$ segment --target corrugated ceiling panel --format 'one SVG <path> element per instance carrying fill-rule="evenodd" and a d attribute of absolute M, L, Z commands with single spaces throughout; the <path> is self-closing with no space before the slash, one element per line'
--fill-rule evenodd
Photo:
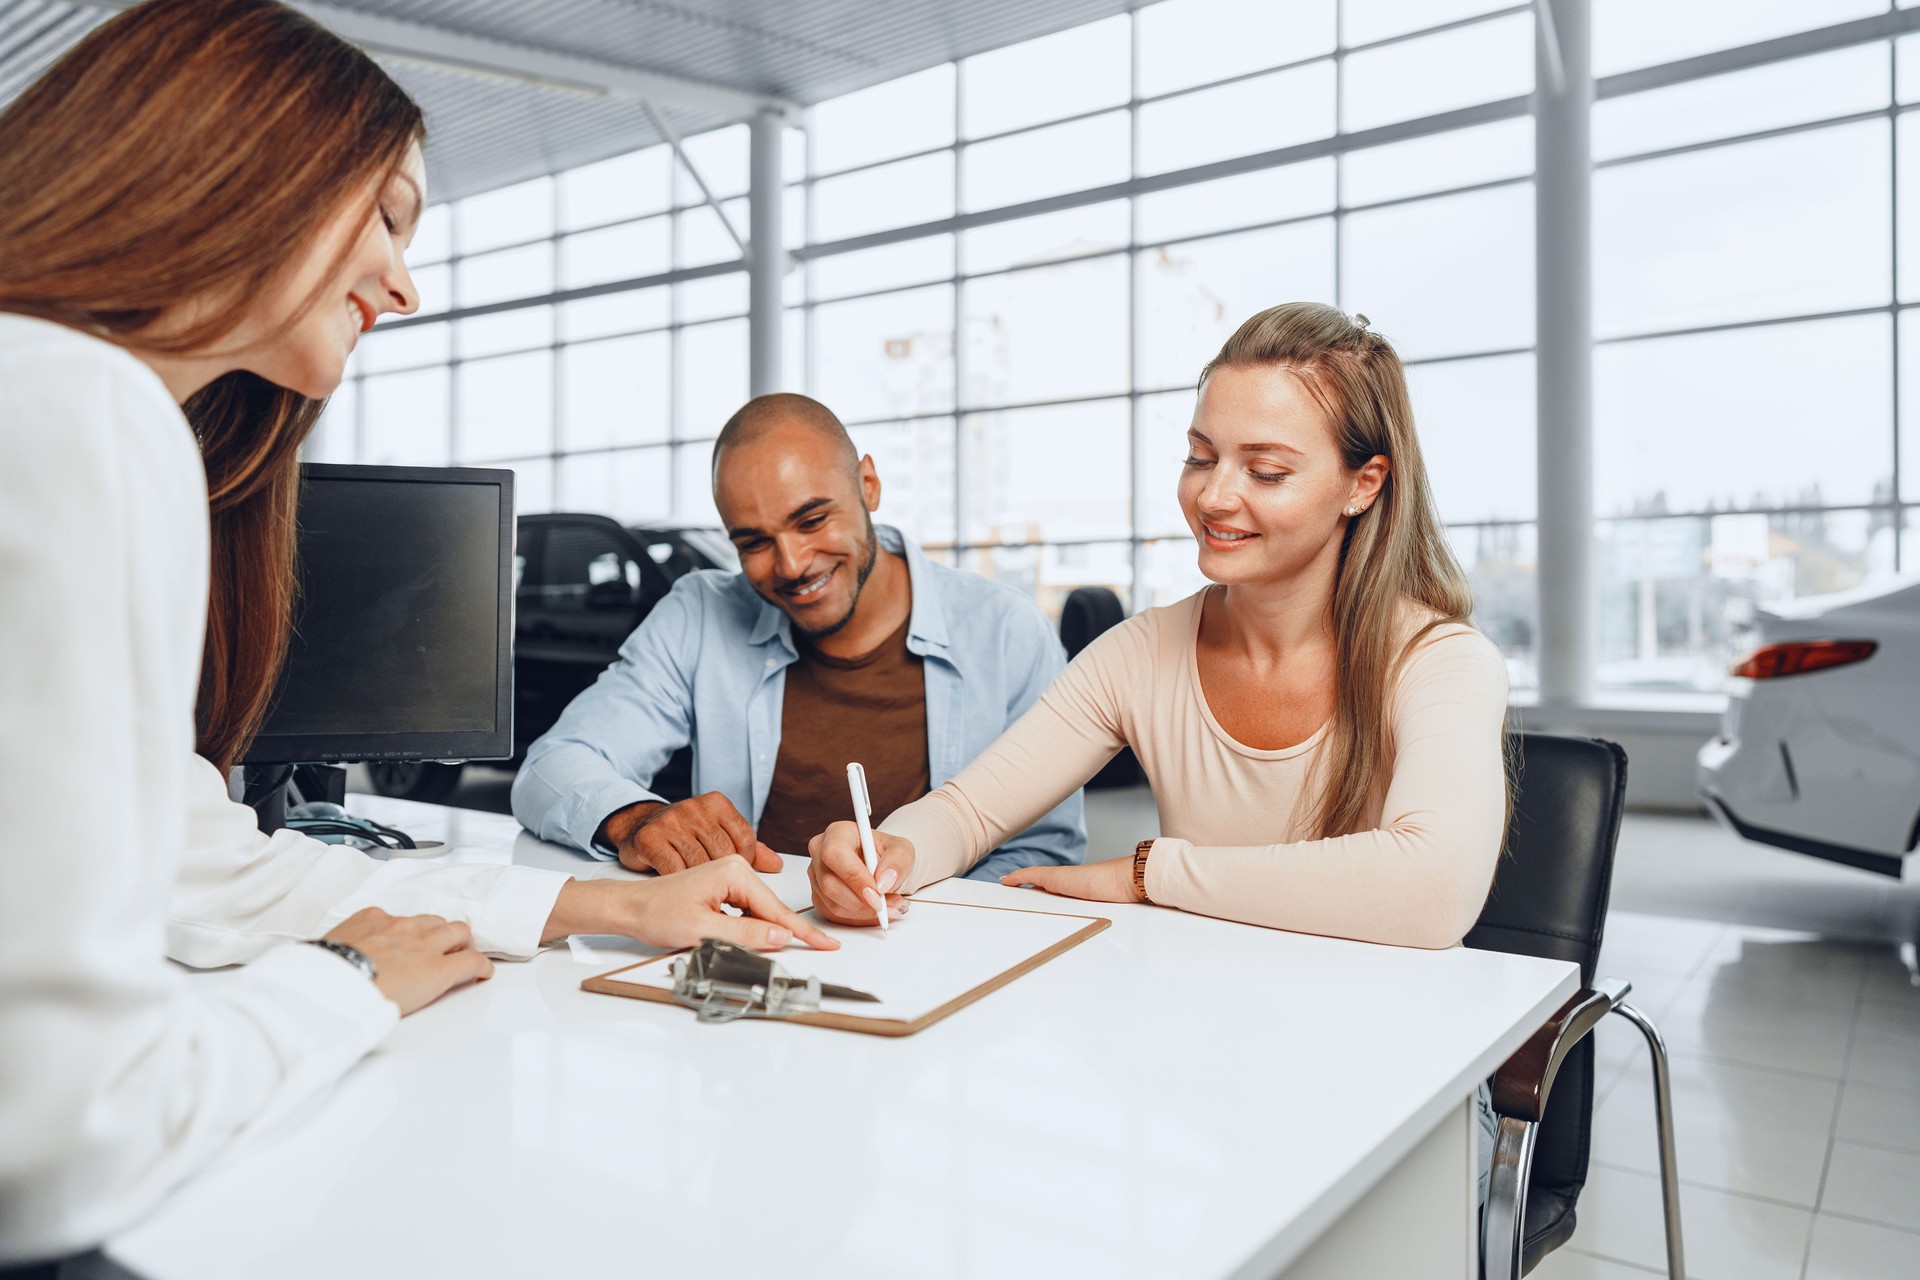
<path fill-rule="evenodd" d="M 15 0 L 14 4 L 0 3 L 0 105 L 11 99 L 107 15 L 93 10 L 79 8 L 52 0 Z"/>
<path fill-rule="evenodd" d="M 430 198 L 437 200 L 480 191 L 627 151 L 656 141 L 654 127 L 636 101 L 556 92 L 383 58 L 389 70 L 421 104 L 427 118 Z M 670 110 L 665 114 L 677 130 L 709 127 L 711 120 Z"/>
<path fill-rule="evenodd" d="M 622 0 L 329 0 L 335 7 L 524 47 L 573 55 L 809 104 L 945 62 L 1138 7 L 1137 0 Z M 422 103 L 430 123 L 429 171 L 436 198 L 458 197 L 662 141 L 640 104 L 630 99 L 582 94 L 501 76 L 467 72 L 418 58 L 381 56 L 389 71 Z M 0 0 L 0 107 L 108 14 L 105 9 L 58 0 Z M 726 122 L 718 117 L 662 105 L 674 130 L 690 135 Z"/>
<path fill-rule="evenodd" d="M 1138 7 L 1127 0 L 685 0 L 676 3 L 630 0 L 330 0 L 340 8 L 589 57 L 811 103 L 927 67 Z"/>

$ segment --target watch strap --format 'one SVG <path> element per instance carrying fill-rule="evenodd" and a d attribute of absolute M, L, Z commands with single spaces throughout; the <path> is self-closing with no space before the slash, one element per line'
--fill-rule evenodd
<path fill-rule="evenodd" d="M 1152 900 L 1147 893 L 1145 876 L 1148 857 L 1151 852 L 1155 839 L 1149 838 L 1138 842 L 1133 858 L 1132 875 L 1132 885 L 1137 902 L 1150 904 Z"/>
<path fill-rule="evenodd" d="M 359 969 L 369 981 L 377 981 L 377 968 L 373 962 L 365 953 L 350 945 L 323 938 L 310 940 L 310 944 L 331 952 Z"/>

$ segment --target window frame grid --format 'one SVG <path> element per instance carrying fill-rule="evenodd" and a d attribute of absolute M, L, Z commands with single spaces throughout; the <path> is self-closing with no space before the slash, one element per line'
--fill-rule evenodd
<path fill-rule="evenodd" d="M 1820 116 L 1807 120 L 1624 154 L 1593 162 L 1594 172 L 1883 119 L 1888 122 L 1889 257 L 1888 302 L 1858 307 L 1795 312 L 1702 324 L 1635 330 L 1593 338 L 1594 348 L 1786 325 L 1880 315 L 1888 315 L 1891 328 L 1890 481 L 1886 501 L 1873 503 L 1772 506 L 1746 505 L 1713 510 L 1637 515 L 1596 515 L 1596 522 L 1642 519 L 1701 518 L 1712 515 L 1750 514 L 1767 516 L 1881 512 L 1893 520 L 1892 571 L 1896 576 L 1908 570 L 1904 533 L 1910 503 L 1902 493 L 1902 368 L 1900 340 L 1907 312 L 1920 311 L 1920 299 L 1903 303 L 1899 292 L 1900 246 L 1899 119 L 1920 112 L 1920 101 L 1902 104 L 1899 99 L 1898 37 L 1920 27 L 1920 9 L 1894 11 L 1892 29 L 1882 15 L 1687 59 L 1680 63 L 1622 73 L 1596 81 L 1595 102 L 1713 78 L 1863 44 L 1884 43 L 1889 72 L 1887 102 L 1880 108 Z M 1829 42 L 1834 31 L 1870 29 L 1874 32 L 1852 41 Z M 1675 75 L 1670 67 L 1710 68 L 1691 75 Z"/>
<path fill-rule="evenodd" d="M 805 171 L 783 189 L 801 188 L 806 232 L 792 259 L 803 275 L 799 302 L 782 308 L 801 312 L 804 386 L 815 386 L 819 367 L 817 308 L 942 283 L 953 290 L 954 404 L 947 410 L 851 421 L 850 426 L 954 420 L 953 541 L 929 545 L 958 557 L 970 550 L 1130 543 L 1135 607 L 1147 547 L 1170 539 L 1140 533 L 1137 416 L 1140 397 L 1192 390 L 1191 386 L 1138 387 L 1137 255 L 1142 251 L 1330 218 L 1335 230 L 1333 273 L 1336 301 L 1344 284 L 1345 221 L 1349 213 L 1534 181 L 1533 173 L 1350 205 L 1343 198 L 1347 157 L 1369 148 L 1532 115 L 1531 95 L 1476 104 L 1352 133 L 1344 132 L 1345 60 L 1351 54 L 1511 17 L 1533 7 L 1517 4 L 1352 46 L 1345 44 L 1345 5 L 1336 2 L 1333 50 L 1165 93 L 1140 95 L 1140 14 L 1129 15 L 1129 100 L 970 138 L 962 132 L 962 76 L 953 77 L 954 142 L 827 172 L 816 172 L 813 131 L 804 130 Z M 1125 253 L 1128 297 L 1126 391 L 1038 401 L 966 403 L 963 288 L 968 282 L 1041 266 L 1014 266 L 969 273 L 962 269 L 961 233 L 969 229 L 1122 199 L 1128 200 L 1128 243 L 1048 262 L 1052 267 Z M 548 451 L 500 463 L 547 461 L 551 468 L 549 501 L 558 501 L 561 463 L 569 457 L 611 455 L 639 449 L 667 449 L 670 510 L 679 510 L 677 451 L 712 441 L 686 437 L 680 368 L 682 332 L 691 326 L 738 318 L 732 313 L 688 323 L 682 316 L 681 284 L 746 270 L 744 261 L 730 260 L 403 319 L 381 328 L 447 323 L 449 358 L 372 372 L 355 368 L 340 391 L 353 396 L 353 455 L 364 457 L 369 430 L 366 381 L 370 378 L 443 367 L 447 381 L 447 456 L 459 459 L 459 321 L 484 315 L 667 287 L 670 321 L 568 340 L 557 322 L 552 340 L 513 351 L 551 350 L 554 370 Z M 1899 339 L 1920 301 L 1901 301 L 1897 120 L 1920 106 L 1899 101 L 1897 40 L 1920 29 L 1920 8 L 1881 14 L 1595 79 L 1596 102 L 1880 40 L 1890 64 L 1886 106 L 1618 156 L 1594 163 L 1597 170 L 1886 117 L 1889 125 L 1891 280 L 1887 304 L 1610 335 L 1593 341 L 1598 346 L 1762 326 L 1887 313 L 1892 327 L 1892 485 L 1886 502 L 1729 508 L 1596 517 L 1596 522 L 1745 515 L 1887 514 L 1893 521 L 1893 564 L 1902 572 L 1908 532 L 1920 529 L 1920 508 L 1901 489 L 1903 382 Z M 964 537 L 965 451 L 963 415 L 1124 399 L 1127 403 L 1128 537 L 979 542 Z M 1334 63 L 1334 133 L 1323 139 L 1150 176 L 1140 174 L 1141 107 L 1320 62 Z M 670 411 L 666 441 L 577 449 L 563 446 L 561 355 L 568 346 L 662 331 L 669 334 Z M 988 210 L 964 212 L 962 158 L 966 148 L 1116 112 L 1129 113 L 1129 180 Z M 1333 205 L 1323 211 L 1151 241 L 1140 238 L 1140 196 L 1325 157 L 1335 161 Z M 819 182 L 941 152 L 951 154 L 955 183 L 955 216 L 827 242 L 817 241 L 816 188 Z M 806 269 L 810 261 L 942 234 L 953 236 L 950 276 L 820 298 Z M 557 181 L 552 234 L 488 248 L 493 253 L 545 242 L 555 271 L 566 237 L 664 217 L 670 218 L 670 261 L 679 262 L 683 218 L 705 202 L 681 199 L 670 182 L 665 209 L 563 230 Z M 1405 361 L 1410 366 L 1535 353 L 1530 344 Z M 420 267 L 444 265 L 453 283 L 465 259 L 456 217 L 446 256 Z M 1534 519 L 1456 521 L 1449 530 L 1532 526 Z"/>

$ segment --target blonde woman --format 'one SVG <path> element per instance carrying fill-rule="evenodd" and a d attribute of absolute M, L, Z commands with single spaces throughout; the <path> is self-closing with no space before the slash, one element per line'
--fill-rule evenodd
<path fill-rule="evenodd" d="M 962 871 L 1083 783 L 1124 746 L 1133 747 L 1155 792 L 1161 831 L 1144 833 L 1132 855 L 1078 866 L 1022 868 L 1001 880 L 1079 899 L 1157 904 L 1270 927 L 1413 947 L 1450 948 L 1472 927 L 1490 887 L 1509 808 L 1502 749 L 1507 687 L 1502 656 L 1470 623 L 1471 595 L 1435 515 L 1400 362 L 1390 344 L 1360 320 L 1326 305 L 1292 302 L 1248 319 L 1203 370 L 1178 494 L 1210 586 L 1183 602 L 1142 612 L 1104 635 L 1071 664 L 1038 704 L 957 777 L 881 823 L 877 875 L 866 874 L 853 824 L 837 823 L 811 842 L 814 905 L 839 923 L 873 923 L 881 894 L 909 892 Z"/>
<path fill-rule="evenodd" d="M 1077 866 L 1021 868 L 1001 880 L 1087 900 L 1152 903 L 1274 928 L 1416 947 L 1456 946 L 1476 919 L 1489 890 L 1510 807 L 1504 766 L 1505 666 L 1497 649 L 1470 625 L 1471 595 L 1434 511 L 1401 366 L 1392 346 L 1361 319 L 1324 305 L 1292 302 L 1249 318 L 1203 370 L 1178 493 L 1210 587 L 1177 604 L 1143 611 L 1087 647 L 1034 707 L 959 775 L 881 823 L 877 875 L 866 875 L 855 825 L 841 821 L 810 842 L 813 901 L 823 916 L 848 924 L 873 924 L 884 894 L 905 894 L 965 869 L 1082 784 L 1124 746 L 1132 746 L 1154 790 L 1161 832 L 1143 834 L 1132 855 Z M 1494 1124 L 1486 1086 L 1479 1088 L 1479 1199 L 1485 1201 Z"/>

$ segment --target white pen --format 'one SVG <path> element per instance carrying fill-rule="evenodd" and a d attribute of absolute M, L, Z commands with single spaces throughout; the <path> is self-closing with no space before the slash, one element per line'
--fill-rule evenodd
<path fill-rule="evenodd" d="M 870 876 L 877 876 L 877 853 L 870 821 L 871 804 L 863 766 L 857 762 L 849 762 L 846 767 L 852 801 L 866 868 Z M 882 892 L 878 909 L 880 928 L 883 934 L 887 934 L 889 922 L 884 892 Z"/>

